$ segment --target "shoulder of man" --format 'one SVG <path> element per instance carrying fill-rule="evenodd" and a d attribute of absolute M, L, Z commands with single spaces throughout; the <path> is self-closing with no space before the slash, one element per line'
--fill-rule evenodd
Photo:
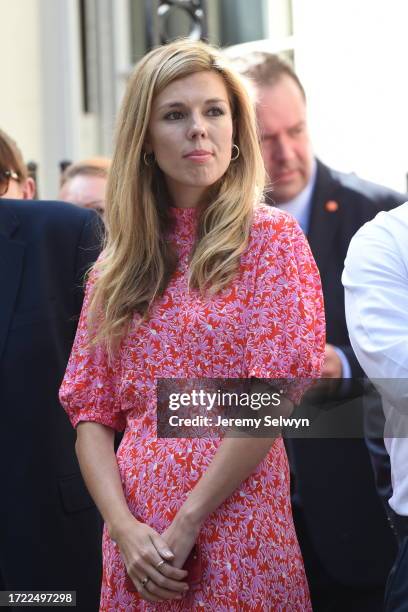
<path fill-rule="evenodd" d="M 1 205 L 3 208 L 7 208 L 9 212 L 15 215 L 21 224 L 30 221 L 30 226 L 38 224 L 45 226 L 52 225 L 56 229 L 63 228 L 67 231 L 74 230 L 81 227 L 84 223 L 90 222 L 96 218 L 93 212 L 65 202 L 46 200 L 11 200 L 3 199 Z"/>
<path fill-rule="evenodd" d="M 373 219 L 362 226 L 356 234 L 354 243 L 361 239 L 367 238 L 370 240 L 380 237 L 380 241 L 376 244 L 380 245 L 382 241 L 386 241 L 398 244 L 402 247 L 405 255 L 405 245 L 408 234 L 408 201 L 403 204 L 389 211 L 380 211 Z"/>
<path fill-rule="evenodd" d="M 344 173 L 325 166 L 322 162 L 318 162 L 318 172 L 322 176 L 324 181 L 331 182 L 335 190 L 338 197 L 347 198 L 354 203 L 368 209 L 385 210 L 389 210 L 403 203 L 408 200 L 408 195 L 394 190 L 390 188 L 361 178 L 354 173 Z"/>
<path fill-rule="evenodd" d="M 48 271 L 52 270 L 55 278 L 64 279 L 64 283 L 82 287 L 84 275 L 97 258 L 101 250 L 103 239 L 103 224 L 99 216 L 94 212 L 66 203 L 55 201 L 15 200 L 4 200 L 0 200 L 0 221 L 3 220 L 11 230 L 11 238 L 22 242 L 26 247 L 27 260 L 35 266 L 45 267 Z"/>
<path fill-rule="evenodd" d="M 44 244 L 66 249 L 66 255 L 82 245 L 99 251 L 103 237 L 103 224 L 99 216 L 93 211 L 87 210 L 64 202 L 40 200 L 2 200 L 0 204 L 4 214 L 14 218 L 17 222 L 19 238 L 35 243 L 38 239 Z"/>

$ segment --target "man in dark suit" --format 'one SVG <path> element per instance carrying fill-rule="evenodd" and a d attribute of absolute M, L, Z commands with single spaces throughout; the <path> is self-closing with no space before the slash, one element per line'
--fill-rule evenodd
<path fill-rule="evenodd" d="M 101 523 L 99 515 L 83 483 L 75 453 L 75 433 L 58 401 L 58 389 L 62 379 L 74 337 L 83 297 L 82 289 L 84 274 L 98 254 L 101 232 L 95 213 L 64 203 L 0 199 L 0 277 L 1 289 L 0 312 L 0 477 L 2 491 L 0 509 L 0 590 L 76 591 L 78 610 L 89 612 L 98 610 L 101 567 Z"/>
<path fill-rule="evenodd" d="M 290 66 L 274 55 L 255 52 L 240 60 L 242 72 L 254 82 L 264 162 L 272 185 L 267 200 L 294 215 L 307 236 L 321 275 L 325 304 L 327 334 L 323 377 L 334 379 L 361 377 L 362 373 L 350 344 L 345 320 L 344 297 L 341 276 L 349 242 L 359 227 L 383 209 L 390 209 L 407 199 L 400 194 L 350 175 L 334 171 L 315 158 L 307 129 L 305 93 L 299 79 Z M 292 500 L 295 523 L 304 558 L 315 611 L 354 610 L 372 612 L 382 609 L 384 585 L 395 554 L 395 542 L 376 490 L 365 439 L 294 439 L 286 441 L 293 477 L 293 493 Z M 372 440 L 371 444 L 374 460 L 380 465 L 386 481 L 381 483 L 387 497 L 390 493 L 389 460 L 381 441 Z"/>

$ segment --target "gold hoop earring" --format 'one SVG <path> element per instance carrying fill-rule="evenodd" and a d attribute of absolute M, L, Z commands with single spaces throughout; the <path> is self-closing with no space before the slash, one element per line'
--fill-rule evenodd
<path fill-rule="evenodd" d="M 238 159 L 240 155 L 240 150 L 238 146 L 239 145 L 233 144 L 232 149 L 233 152 L 235 149 L 235 155 L 231 156 L 231 161 L 234 161 Z"/>
<path fill-rule="evenodd" d="M 152 166 L 155 160 L 154 155 L 154 153 L 150 153 L 144 152 L 143 155 L 143 160 L 145 165 L 149 167 Z"/>

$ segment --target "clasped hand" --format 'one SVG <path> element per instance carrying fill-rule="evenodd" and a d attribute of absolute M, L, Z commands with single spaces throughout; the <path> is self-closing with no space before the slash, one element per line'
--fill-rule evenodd
<path fill-rule="evenodd" d="M 161 537 L 153 528 L 132 518 L 117 534 L 111 534 L 118 545 L 126 566 L 127 572 L 142 599 L 153 602 L 158 602 L 175 599 L 181 599 L 188 592 L 187 571 L 181 569 L 194 545 L 199 530 L 182 530 L 175 520 Z"/>

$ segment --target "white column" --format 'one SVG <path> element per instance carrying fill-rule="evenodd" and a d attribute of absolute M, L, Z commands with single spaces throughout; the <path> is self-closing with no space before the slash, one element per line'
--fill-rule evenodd
<path fill-rule="evenodd" d="M 70 0 L 40 0 L 39 5 L 41 70 L 40 74 L 41 84 L 41 111 L 43 117 L 41 135 L 43 154 L 40 168 L 41 184 L 41 197 L 46 198 L 55 198 L 58 192 L 59 176 L 59 162 L 63 159 L 77 159 L 80 151 L 81 103 L 81 87 L 79 25 L 78 4 Z"/>

